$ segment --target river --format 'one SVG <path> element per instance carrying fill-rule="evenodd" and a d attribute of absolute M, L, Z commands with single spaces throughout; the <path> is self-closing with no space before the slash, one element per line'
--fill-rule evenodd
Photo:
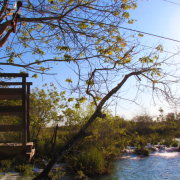
<path fill-rule="evenodd" d="M 167 152 L 163 150 L 162 151 L 153 153 L 150 154 L 149 157 L 142 157 L 135 155 L 128 156 L 124 156 L 122 159 L 116 160 L 116 168 L 114 173 L 108 176 L 104 176 L 100 177 L 90 178 L 90 180 L 160 180 L 164 179 L 175 180 L 180 179 L 180 153 L 178 152 Z M 62 178 L 62 180 L 72 180 L 75 178 L 71 177 L 64 177 L 66 178 Z"/>
<path fill-rule="evenodd" d="M 153 153 L 148 157 L 141 157 L 137 156 L 125 157 L 121 160 L 116 161 L 116 168 L 117 168 L 115 173 L 109 176 L 107 176 L 100 178 L 94 178 L 94 180 L 159 180 L 166 179 L 173 180 L 180 179 L 180 153 L 178 152 L 155 152 L 157 153 Z"/>
<path fill-rule="evenodd" d="M 116 160 L 115 165 L 116 163 L 116 168 L 112 174 L 108 176 L 102 176 L 91 178 L 89 179 L 92 180 L 159 180 L 166 179 L 173 180 L 180 179 L 180 153 L 178 152 L 168 152 L 164 150 L 161 150 L 163 151 L 152 153 L 148 156 L 150 157 L 141 157 L 136 155 L 126 156 L 125 156 L 121 159 Z M 11 176 L 7 175 L 1 178 L 2 180 L 11 179 L 11 180 L 24 179 L 21 177 L 19 177 L 17 173 L 13 174 L 12 172 Z M 75 177 L 69 174 L 61 178 L 61 180 L 73 180 L 76 178 Z"/>

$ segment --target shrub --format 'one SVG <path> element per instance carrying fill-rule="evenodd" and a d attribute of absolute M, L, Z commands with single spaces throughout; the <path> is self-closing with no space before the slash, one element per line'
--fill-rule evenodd
<path fill-rule="evenodd" d="M 86 174 L 103 174 L 105 169 L 105 163 L 104 158 L 102 152 L 97 149 L 98 148 L 92 147 L 90 149 L 84 152 L 78 153 L 80 154 L 75 153 L 71 155 L 70 154 L 66 160 L 67 164 L 72 168 L 77 171 L 82 171 Z"/>
<path fill-rule="evenodd" d="M 150 152 L 150 150 L 146 148 L 144 148 L 143 152 L 142 152 L 144 156 L 149 156 Z"/>
<path fill-rule="evenodd" d="M 165 146 L 170 147 L 171 143 L 172 143 L 172 139 L 170 138 L 165 138 L 164 145 L 167 145 Z"/>
<path fill-rule="evenodd" d="M 36 150 L 36 154 L 42 155 L 41 156 L 41 157 L 50 155 L 51 153 L 51 147 L 49 141 L 50 143 L 50 140 L 46 138 L 43 137 L 43 139 L 38 139 L 35 144 Z"/>
<path fill-rule="evenodd" d="M 171 144 L 172 147 L 178 147 L 178 141 L 174 140 Z"/>
<path fill-rule="evenodd" d="M 0 172 L 5 172 L 10 171 L 11 167 L 13 161 L 8 159 L 4 160 L 3 158 L 0 162 Z"/>
<path fill-rule="evenodd" d="M 43 159 L 39 158 L 35 160 L 35 166 L 36 166 L 41 169 L 44 169 L 45 167 L 45 163 Z"/>
<path fill-rule="evenodd" d="M 162 141 L 158 144 L 160 145 L 164 145 L 164 142 Z"/>
<path fill-rule="evenodd" d="M 27 165 L 29 163 L 26 157 L 22 155 L 17 155 L 13 160 L 12 166 L 13 166 L 15 171 L 18 172 L 24 172 L 25 170 L 25 165 Z"/>

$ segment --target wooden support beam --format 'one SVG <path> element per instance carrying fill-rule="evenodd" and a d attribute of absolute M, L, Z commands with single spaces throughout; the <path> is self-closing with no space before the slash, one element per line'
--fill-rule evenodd
<path fill-rule="evenodd" d="M 3 115 L 7 116 L 12 115 L 17 115 L 21 116 L 22 114 L 22 106 L 0 106 L 0 115 L 2 116 Z"/>
<path fill-rule="evenodd" d="M 17 124 L 19 125 L 0 125 L 0 132 L 14 131 L 22 131 L 22 124 Z"/>
<path fill-rule="evenodd" d="M 22 88 L 0 88 L 0 95 L 22 95 Z"/>
<path fill-rule="evenodd" d="M 0 95 L 0 100 L 21 100 L 22 99 L 22 95 Z"/>
<path fill-rule="evenodd" d="M 28 77 L 28 74 L 22 73 L 0 73 L 0 77 Z"/>
<path fill-rule="evenodd" d="M 22 85 L 22 82 L 0 82 L 0 85 L 8 86 L 11 85 Z M 32 82 L 27 82 L 26 85 L 32 85 Z"/>
<path fill-rule="evenodd" d="M 27 103 L 26 88 L 26 77 L 22 77 L 22 123 L 23 127 L 22 132 L 22 145 L 24 152 L 25 152 L 27 140 L 27 124 L 26 119 L 27 121 L 26 117 L 27 119 L 27 111 L 26 106 L 27 108 Z"/>
<path fill-rule="evenodd" d="M 27 87 L 27 142 L 30 142 L 30 84 L 28 84 Z"/>
<path fill-rule="evenodd" d="M 22 95 L 0 95 L 0 100 L 22 100 Z M 28 94 L 27 97 L 29 96 Z"/>

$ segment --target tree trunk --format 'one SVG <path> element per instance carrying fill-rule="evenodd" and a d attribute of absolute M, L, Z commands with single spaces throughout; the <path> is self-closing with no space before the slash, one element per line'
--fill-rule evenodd
<path fill-rule="evenodd" d="M 79 139 L 85 137 L 86 135 L 85 131 L 97 117 L 101 117 L 101 113 L 98 107 L 96 110 L 89 120 L 75 136 L 58 152 L 56 153 L 55 154 L 41 173 L 41 174 L 34 178 L 33 180 L 51 180 L 51 179 L 48 175 L 52 169 L 55 164 L 65 155 L 76 142 L 78 142 Z"/>
<path fill-rule="evenodd" d="M 52 138 L 50 142 L 52 146 L 51 148 L 51 152 L 54 152 L 55 151 L 56 141 L 57 132 L 58 128 L 58 123 L 56 127 L 55 126 L 54 132 Z"/>

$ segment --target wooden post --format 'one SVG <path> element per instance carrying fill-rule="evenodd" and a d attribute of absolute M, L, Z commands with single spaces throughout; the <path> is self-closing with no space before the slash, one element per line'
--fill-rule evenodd
<path fill-rule="evenodd" d="M 28 83 L 27 84 L 27 142 L 30 142 L 30 85 L 32 84 Z"/>
<path fill-rule="evenodd" d="M 27 108 L 26 110 L 27 104 L 26 89 L 26 77 L 22 77 L 22 124 L 23 128 L 22 133 L 22 144 L 23 150 L 25 153 L 27 141 L 27 131 L 26 120 L 27 116 L 26 112 Z"/>

